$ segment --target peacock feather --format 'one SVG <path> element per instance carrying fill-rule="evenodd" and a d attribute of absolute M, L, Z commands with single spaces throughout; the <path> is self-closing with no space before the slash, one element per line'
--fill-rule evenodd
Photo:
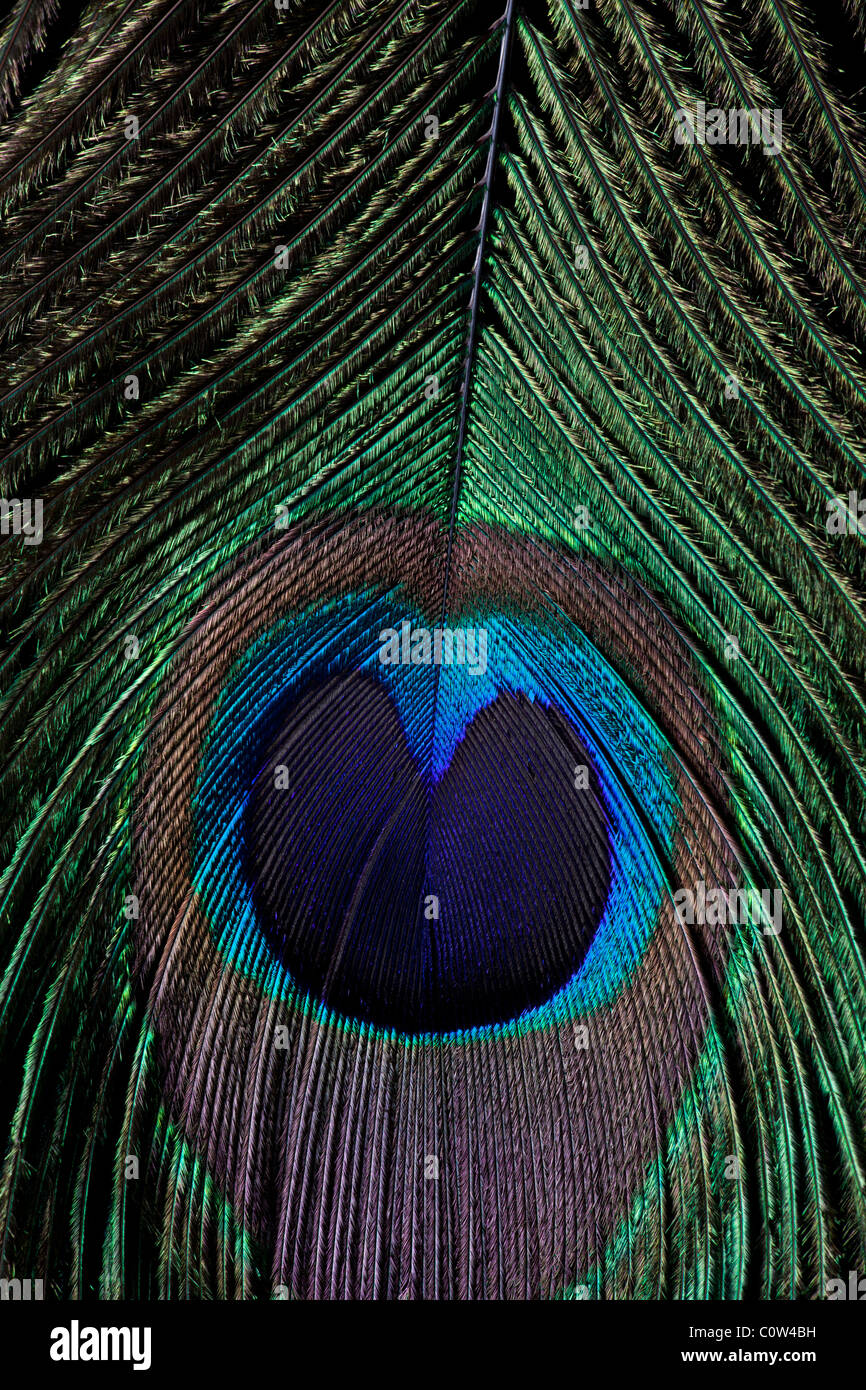
<path fill-rule="evenodd" d="M 854 0 L 506 0 L 180 0 L 14 0 L 0 28 L 2 559 L 0 1268 L 65 1298 L 822 1299 L 832 1278 L 865 1268 L 866 534 L 866 157 L 863 10 Z"/>

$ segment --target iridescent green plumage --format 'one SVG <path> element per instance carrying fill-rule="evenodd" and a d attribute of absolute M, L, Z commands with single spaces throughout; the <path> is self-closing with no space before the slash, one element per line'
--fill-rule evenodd
<path fill-rule="evenodd" d="M 865 494 L 866 109 L 854 59 L 864 32 L 854 5 L 812 12 L 798 0 L 596 0 L 591 7 L 412 3 L 95 3 L 82 9 L 18 0 L 0 31 L 3 498 L 42 500 L 44 538 L 2 540 L 2 1122 L 0 1264 L 65 1296 L 244 1297 L 287 1285 L 303 1296 L 821 1298 L 829 1278 L 864 1265 L 866 635 L 858 499 Z M 611 729 L 593 712 L 600 748 L 620 724 L 635 741 L 612 756 L 637 830 L 627 889 L 645 907 L 663 881 L 669 925 L 612 1001 L 579 999 L 600 1030 L 592 1084 L 571 1071 L 573 1002 L 482 1047 L 401 1050 L 385 1030 L 290 1009 L 293 1072 L 269 1042 L 291 992 L 242 954 L 210 965 L 197 917 L 223 900 L 218 852 L 211 893 L 164 889 L 205 838 L 208 786 L 195 781 L 209 730 L 243 728 L 256 693 L 242 668 L 302 611 L 308 660 L 326 628 L 336 668 L 357 639 L 346 593 L 375 605 L 405 592 L 433 626 L 488 605 L 523 699 L 568 703 L 578 670 L 592 711 L 609 690 Z M 676 890 L 714 876 L 783 895 L 783 929 L 680 930 L 669 910 Z M 677 143 L 677 112 L 779 111 L 781 143 Z M 418 718 L 433 751 L 459 697 L 437 685 Z M 453 1157 L 452 1177 L 432 1187 L 419 1168 L 432 1132 Z M 354 1103 L 380 1146 L 372 1157 L 339 1128 Z M 662 833 L 675 795 L 678 840 Z M 262 995 L 236 983 L 238 959 Z"/>

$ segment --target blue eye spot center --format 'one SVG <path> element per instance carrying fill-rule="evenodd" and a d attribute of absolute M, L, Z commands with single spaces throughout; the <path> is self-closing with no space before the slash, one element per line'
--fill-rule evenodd
<path fill-rule="evenodd" d="M 558 710 L 505 691 L 472 718 L 442 777 L 430 784 L 410 749 L 395 703 L 380 681 L 355 671 L 310 685 L 284 711 L 282 723 L 267 748 L 244 818 L 245 875 L 252 888 L 257 920 L 271 952 L 300 986 L 340 1013 L 400 1031 L 423 1032 L 465 1028 L 510 1019 L 548 999 L 574 975 L 583 960 L 604 909 L 610 886 L 610 859 L 603 806 L 591 760 L 573 727 Z"/>

